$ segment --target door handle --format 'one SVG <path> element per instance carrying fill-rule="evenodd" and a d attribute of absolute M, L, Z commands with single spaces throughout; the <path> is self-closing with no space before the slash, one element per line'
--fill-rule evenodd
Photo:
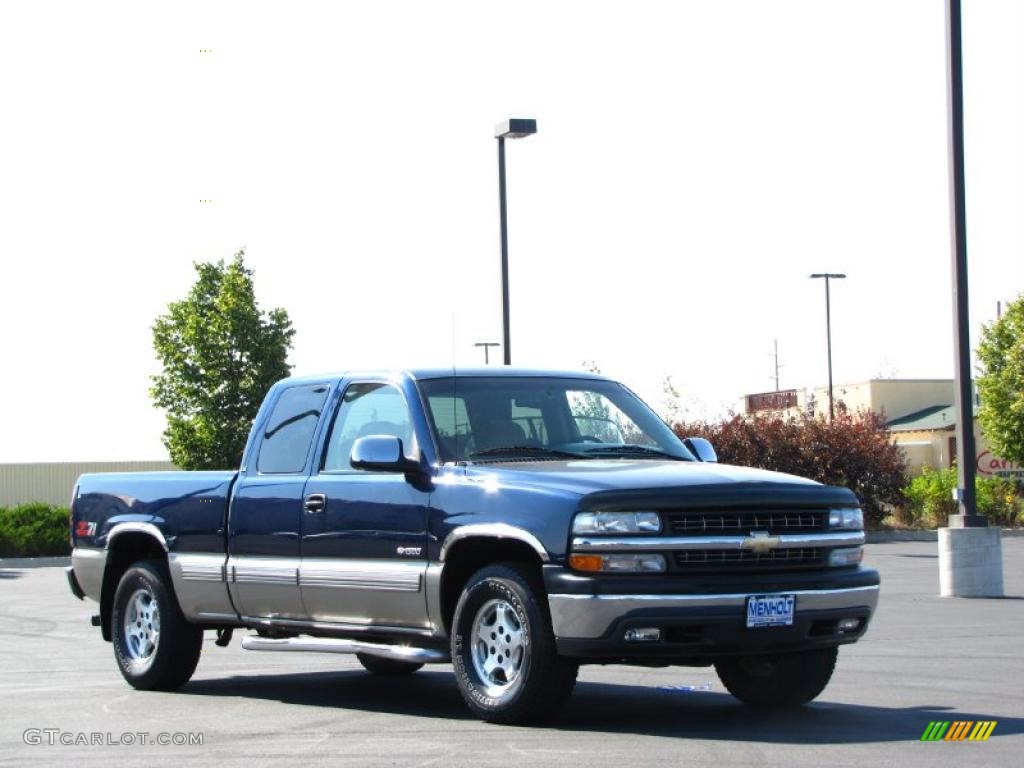
<path fill-rule="evenodd" d="M 310 514 L 322 514 L 326 508 L 327 498 L 326 494 L 318 493 L 307 495 L 304 501 L 304 510 Z"/>

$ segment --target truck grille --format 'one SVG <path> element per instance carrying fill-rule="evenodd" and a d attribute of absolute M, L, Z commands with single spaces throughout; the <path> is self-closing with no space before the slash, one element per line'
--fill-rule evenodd
<path fill-rule="evenodd" d="M 675 551 L 674 556 L 676 567 L 688 570 L 701 569 L 728 570 L 736 567 L 741 569 L 773 566 L 786 568 L 819 566 L 823 564 L 826 550 L 822 548 L 807 547 L 803 548 L 782 548 L 760 553 L 749 550 L 732 550 L 710 549 Z"/>
<path fill-rule="evenodd" d="M 753 531 L 766 531 L 771 535 L 818 532 L 824 529 L 828 519 L 826 510 L 698 511 L 671 512 L 666 515 L 666 527 L 674 536 L 725 535 L 748 535 Z"/>

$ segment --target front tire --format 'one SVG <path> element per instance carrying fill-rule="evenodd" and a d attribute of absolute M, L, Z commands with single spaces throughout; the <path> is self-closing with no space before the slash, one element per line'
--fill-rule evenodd
<path fill-rule="evenodd" d="M 366 670 L 376 675 L 387 676 L 400 676 L 412 674 L 422 667 L 423 663 L 407 662 L 374 656 L 367 654 L 359 653 L 355 656 Z"/>
<path fill-rule="evenodd" d="M 459 690 L 470 709 L 480 718 L 493 723 L 513 724 L 537 721 L 549 715 L 562 705 L 574 687 L 579 666 L 558 656 L 542 587 L 526 565 L 511 563 L 484 567 L 470 578 L 456 606 L 453 623 L 451 655 Z"/>
<path fill-rule="evenodd" d="M 720 679 L 730 693 L 748 705 L 763 707 L 791 707 L 806 704 L 818 696 L 828 684 L 833 673 L 839 649 L 833 647 L 785 654 L 748 656 L 723 659 L 716 663 L 716 670 Z"/>
<path fill-rule="evenodd" d="M 172 591 L 170 577 L 165 564 L 160 561 L 148 560 L 135 563 L 123 575 L 115 592 L 111 614 L 111 633 L 116 661 L 123 676 L 130 685 L 141 690 L 173 690 L 187 682 L 197 666 L 202 644 L 202 630 L 186 621 Z"/>

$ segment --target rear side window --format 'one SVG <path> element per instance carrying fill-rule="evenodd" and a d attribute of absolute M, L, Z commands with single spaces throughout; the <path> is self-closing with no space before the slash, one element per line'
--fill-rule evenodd
<path fill-rule="evenodd" d="M 271 474 L 297 473 L 304 469 L 314 433 L 328 393 L 328 385 L 309 385 L 288 388 L 281 393 L 267 422 L 263 435 L 257 462 L 257 472 Z"/>

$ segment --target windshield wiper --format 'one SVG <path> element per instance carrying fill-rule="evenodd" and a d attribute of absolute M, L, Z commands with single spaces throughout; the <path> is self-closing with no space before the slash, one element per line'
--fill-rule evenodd
<path fill-rule="evenodd" d="M 496 447 L 474 452 L 468 455 L 468 459 L 479 458 L 496 457 L 502 455 L 507 455 L 519 457 L 526 456 L 537 456 L 567 458 L 584 458 L 582 454 L 552 449 L 539 446 L 516 445 Z"/>
<path fill-rule="evenodd" d="M 690 461 L 687 458 L 669 453 L 664 451 L 646 446 L 636 445 L 622 445 L 618 446 L 601 446 L 585 450 L 587 454 L 599 454 L 603 455 L 620 454 L 640 454 L 660 458 L 665 458 L 678 461 Z"/>

